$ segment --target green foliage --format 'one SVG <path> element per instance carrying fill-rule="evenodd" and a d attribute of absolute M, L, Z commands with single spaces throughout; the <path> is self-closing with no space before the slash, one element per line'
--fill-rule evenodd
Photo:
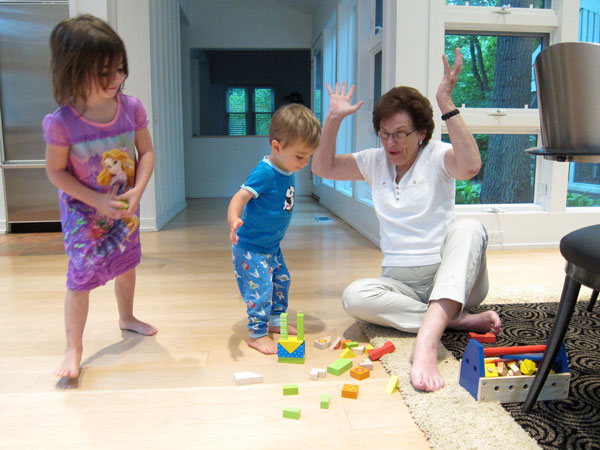
<path fill-rule="evenodd" d="M 471 183 L 471 181 L 456 180 L 456 191 L 455 204 L 476 204 L 480 203 L 480 197 L 481 185 L 478 183 Z"/>
<path fill-rule="evenodd" d="M 582 206 L 586 207 L 595 206 L 600 206 L 600 198 L 594 199 L 590 198 L 584 194 L 568 193 L 567 198 L 567 207 L 573 207 Z"/>

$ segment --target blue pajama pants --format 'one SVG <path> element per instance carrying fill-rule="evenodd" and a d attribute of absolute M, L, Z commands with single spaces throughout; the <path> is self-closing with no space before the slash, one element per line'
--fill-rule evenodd
<path fill-rule="evenodd" d="M 257 338 L 267 335 L 269 323 L 273 326 L 280 326 L 280 315 L 287 310 L 288 302 L 288 293 L 291 279 L 280 248 L 276 253 L 270 254 L 252 251 L 233 245 L 232 249 L 234 272 L 241 295 L 247 307 L 249 333 L 252 338 Z"/>

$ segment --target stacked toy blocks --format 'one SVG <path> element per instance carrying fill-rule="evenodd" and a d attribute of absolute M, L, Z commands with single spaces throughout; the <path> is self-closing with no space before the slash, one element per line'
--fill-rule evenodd
<path fill-rule="evenodd" d="M 305 361 L 305 349 L 306 349 L 304 337 L 304 314 L 297 314 L 297 336 L 288 336 L 288 313 L 282 313 L 280 320 L 280 337 L 277 348 L 278 362 L 283 363 L 303 364 Z"/>

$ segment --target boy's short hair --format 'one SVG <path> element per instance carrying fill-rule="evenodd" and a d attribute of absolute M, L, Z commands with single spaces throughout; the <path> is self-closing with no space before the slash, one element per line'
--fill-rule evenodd
<path fill-rule="evenodd" d="M 269 142 L 276 140 L 283 146 L 291 145 L 300 142 L 311 148 L 316 148 L 319 143 L 321 135 L 321 127 L 318 120 L 310 109 L 300 104 L 292 103 L 279 108 L 272 117 L 269 132 Z"/>

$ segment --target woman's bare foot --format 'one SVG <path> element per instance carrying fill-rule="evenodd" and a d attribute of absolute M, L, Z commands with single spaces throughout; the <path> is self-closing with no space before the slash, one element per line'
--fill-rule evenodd
<path fill-rule="evenodd" d="M 256 338 L 249 337 L 247 342 L 249 347 L 253 348 L 264 354 L 271 355 L 277 353 L 277 343 L 267 335 L 262 337 Z"/>
<path fill-rule="evenodd" d="M 295 326 L 291 325 L 288 324 L 288 335 L 297 335 L 297 329 Z M 276 333 L 280 333 L 280 326 L 269 326 L 268 329 L 269 332 Z"/>
<path fill-rule="evenodd" d="M 157 328 L 147 323 L 143 322 L 132 316 L 132 318 L 128 320 L 120 320 L 119 325 L 121 330 L 126 330 L 131 331 L 147 336 L 152 336 L 158 332 Z"/>
<path fill-rule="evenodd" d="M 412 367 L 409 374 L 412 385 L 417 389 L 430 392 L 439 390 L 444 387 L 444 382 L 439 372 L 437 364 L 437 343 L 424 339 L 419 339 L 419 335 L 415 342 L 414 350 L 411 356 Z"/>
<path fill-rule="evenodd" d="M 54 372 L 56 376 L 60 377 L 77 378 L 79 375 L 79 368 L 81 360 L 82 354 L 82 349 L 68 349 L 65 353 L 65 358 L 61 365 Z"/>
<path fill-rule="evenodd" d="M 490 332 L 496 335 L 500 334 L 501 330 L 501 319 L 495 311 L 487 311 L 477 314 L 471 314 L 467 312 L 463 312 L 458 319 L 448 322 L 448 328 L 456 330 L 471 331 L 481 333 L 485 333 Z"/>

